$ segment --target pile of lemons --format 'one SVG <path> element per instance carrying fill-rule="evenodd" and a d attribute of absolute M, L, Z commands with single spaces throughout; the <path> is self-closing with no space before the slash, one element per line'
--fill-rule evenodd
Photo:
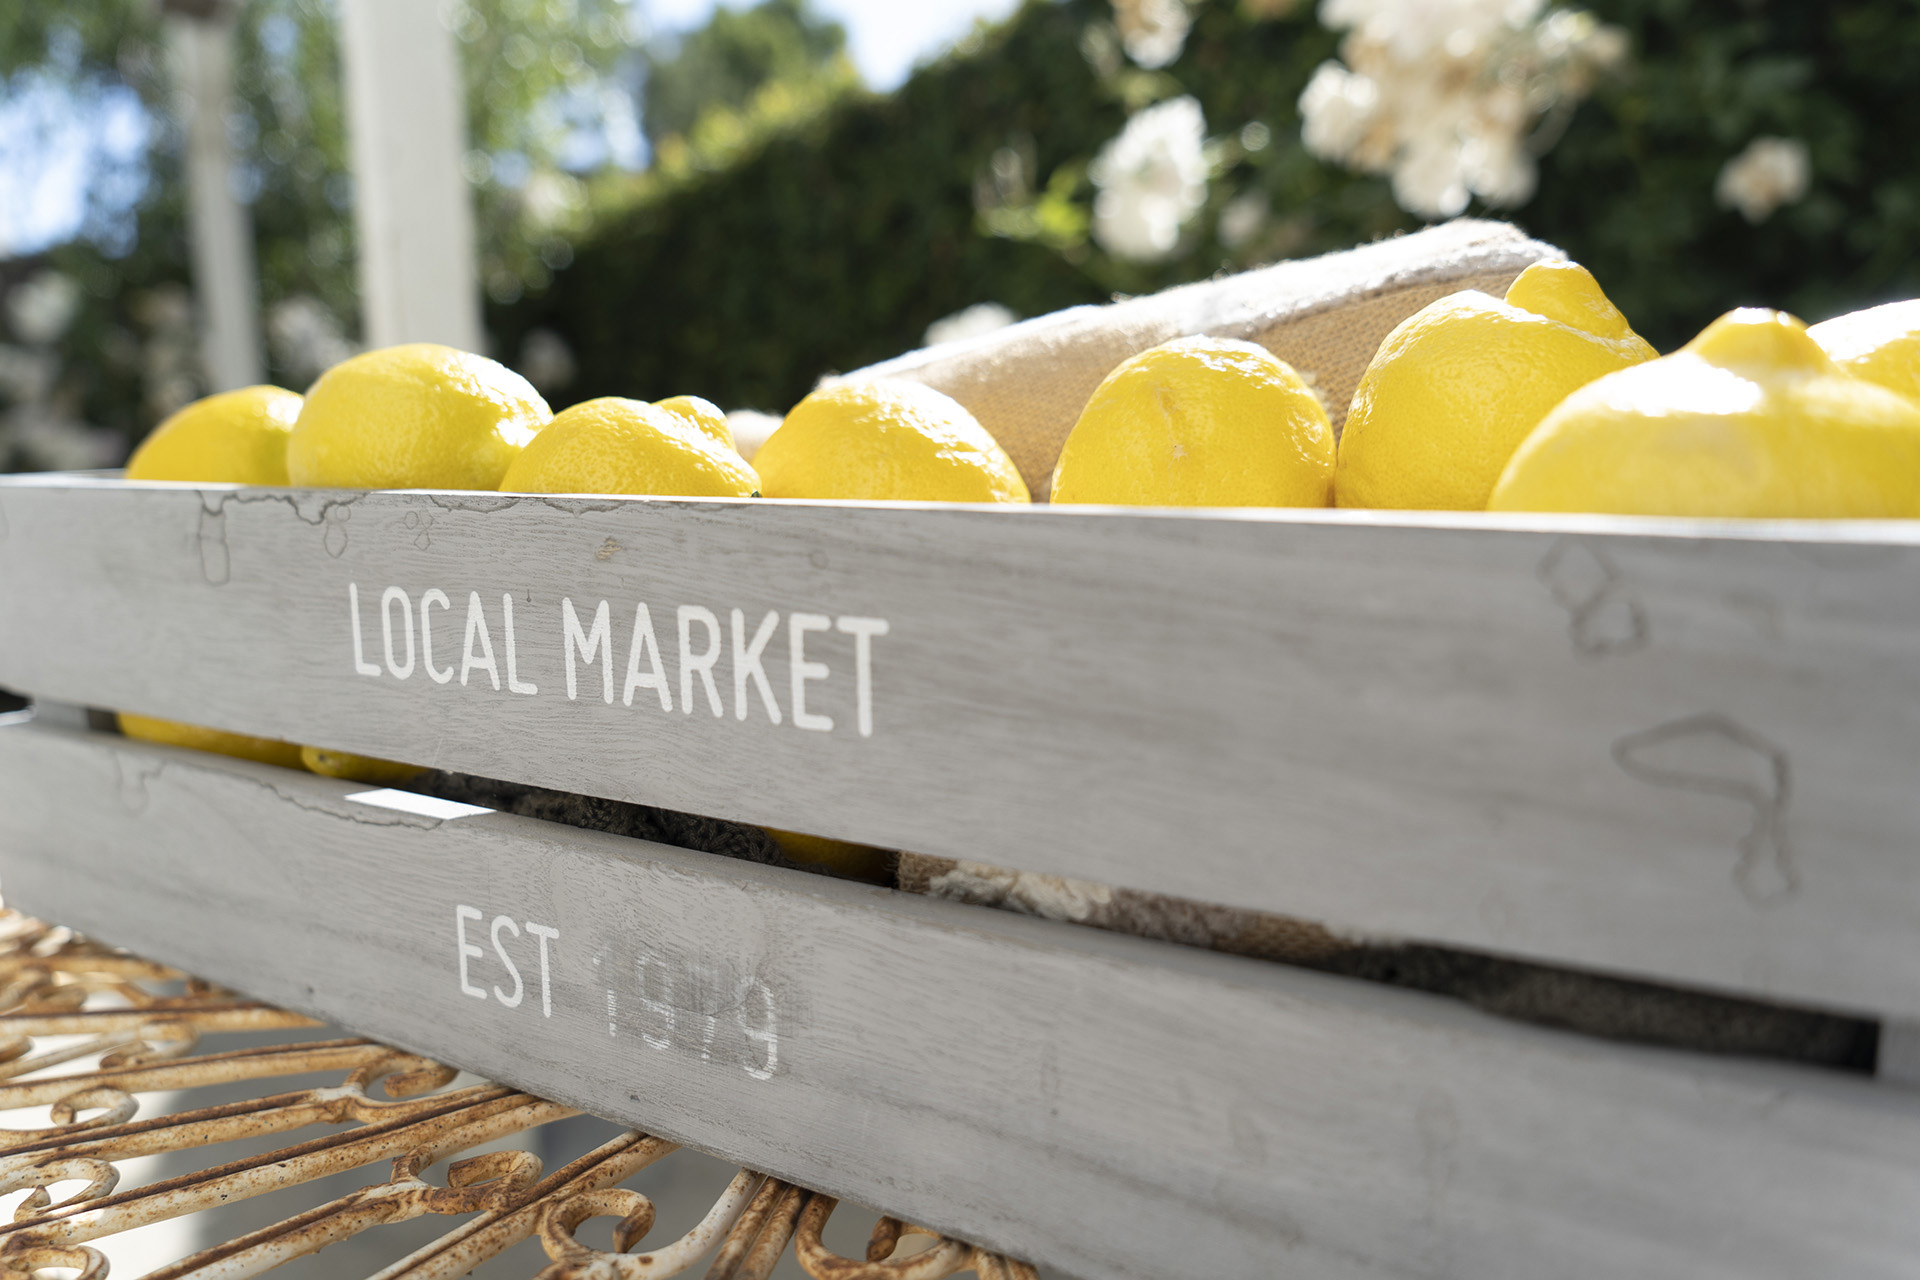
<path fill-rule="evenodd" d="M 1436 300 L 1392 330 L 1363 375 L 1338 438 L 1310 382 L 1260 345 L 1214 337 L 1179 338 L 1126 359 L 1096 388 L 1063 446 L 1050 482 L 1053 503 L 1188 506 L 1364 507 L 1734 517 L 1920 517 L 1920 301 L 1889 304 L 1811 327 L 1781 312 L 1747 309 L 1724 315 L 1678 352 L 1659 358 L 1579 265 L 1557 261 L 1529 266 L 1501 299 L 1467 290 Z M 553 493 L 1026 503 L 1030 493 L 1007 453 L 962 405 L 938 391 L 907 381 L 831 381 L 804 398 L 748 460 L 716 405 L 688 395 L 652 403 L 607 396 L 554 413 L 526 379 L 488 358 L 434 344 L 411 344 L 358 354 L 325 372 L 304 395 L 262 386 L 207 397 L 170 416 L 137 450 L 126 469 L 129 479 L 370 489 L 455 489 Z M 411 766 L 125 714 L 127 734 L 384 785 L 421 772 Z"/>
<path fill-rule="evenodd" d="M 1326 414 L 1292 368 L 1255 345 L 1211 338 L 1185 338 L 1142 352 L 1119 366 L 1095 392 L 1062 450 L 1053 478 L 1053 501 L 1157 505 L 1286 506 L 1605 513 L 1744 518 L 1920 518 L 1920 301 L 1893 303 L 1809 327 L 1783 312 L 1743 308 L 1719 318 L 1679 351 L 1663 358 L 1637 336 L 1588 272 L 1571 262 L 1529 266 L 1500 300 L 1478 291 L 1461 291 L 1431 303 L 1390 332 L 1359 382 L 1337 444 Z"/>

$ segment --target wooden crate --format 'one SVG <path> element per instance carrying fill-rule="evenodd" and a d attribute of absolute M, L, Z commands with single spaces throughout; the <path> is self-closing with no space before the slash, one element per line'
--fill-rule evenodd
<path fill-rule="evenodd" d="M 1347 932 L 1410 939 L 1880 1018 L 1892 1029 L 1920 1019 L 1920 864 L 1911 762 L 1920 756 L 1920 534 L 1905 524 L 1738 524 L 1332 512 L 1152 512 L 259 490 L 54 476 L 0 478 L 0 684 L 57 703 L 125 709 L 621 800 L 1305 917 Z M 0 874 L 10 901 L 260 996 L 1079 1276 L 1909 1276 L 1920 1253 L 1920 1092 L 1837 1072 L 1627 1046 L 1495 1020 L 1438 997 L 733 861 L 60 727 L 42 720 L 0 731 Z"/>

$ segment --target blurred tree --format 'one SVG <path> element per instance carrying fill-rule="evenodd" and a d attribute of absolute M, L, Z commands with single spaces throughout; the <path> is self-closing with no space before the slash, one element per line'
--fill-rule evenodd
<path fill-rule="evenodd" d="M 1179 21 L 1146 31 L 1130 0 L 1030 0 L 1007 24 L 977 35 L 884 99 L 854 94 L 793 117 L 726 153 L 726 163 L 660 164 L 602 217 L 548 289 L 492 316 L 495 332 L 509 336 L 537 327 L 561 336 L 579 356 L 574 395 L 699 393 L 726 404 L 784 410 L 824 372 L 855 367 L 916 346 L 930 322 L 978 302 L 1000 302 L 1021 316 L 1352 245 L 1421 225 L 1397 203 L 1389 179 L 1318 159 L 1302 142 L 1301 93 L 1342 43 L 1305 0 L 1196 0 L 1174 5 Z M 1920 9 L 1910 0 L 1582 0 L 1582 6 L 1625 33 L 1625 65 L 1526 139 L 1538 164 L 1538 188 L 1521 204 L 1468 211 L 1510 219 L 1587 263 L 1649 341 L 1671 349 L 1731 306 L 1763 303 L 1815 319 L 1892 298 L 1920 296 L 1920 163 L 1897 123 L 1920 116 Z M 1133 113 L 1188 95 L 1204 115 L 1205 195 L 1184 201 L 1177 243 L 1150 262 L 1115 257 L 1094 238 L 1092 164 Z M 1759 143 L 1806 167 L 1759 174 L 1759 206 L 1728 199 L 1728 172 Z"/>
<path fill-rule="evenodd" d="M 79 0 L 64 5 L 0 5 L 0 112 L 32 92 L 46 96 L 56 117 L 69 121 L 98 101 L 122 102 L 145 135 L 129 164 L 93 163 L 82 210 L 66 241 L 0 264 L 0 293 L 51 275 L 80 284 L 77 306 L 60 335 L 32 342 L 12 322 L 0 337 L 0 415 L 0 468 L 77 464 L 83 450 L 19 447 L 20 431 L 51 440 L 46 423 L 107 427 L 125 446 L 203 388 L 194 353 L 177 131 L 172 125 L 160 9 L 152 0 Z M 484 285 L 495 300 L 512 300 L 572 259 L 571 239 L 585 223 L 593 179 L 639 165 L 645 153 L 633 98 L 639 75 L 637 25 L 629 0 L 450 0 L 440 11 L 463 45 L 472 143 L 464 168 L 476 192 Z M 253 210 L 271 378 L 297 388 L 350 349 L 357 323 L 351 193 L 336 33 L 336 0 L 249 0 L 239 11 L 230 138 L 238 158 L 233 182 Z M 14 151 L 47 144 L 9 137 Z"/>
<path fill-rule="evenodd" d="M 765 0 L 746 11 L 717 8 L 707 25 L 685 35 L 658 52 L 650 50 L 644 55 L 643 123 L 646 136 L 656 149 L 665 137 L 690 135 L 702 115 L 715 106 L 744 109 L 764 86 L 776 81 L 792 83 L 813 79 L 844 80 L 851 74 L 843 26 L 815 15 L 808 0 Z"/>

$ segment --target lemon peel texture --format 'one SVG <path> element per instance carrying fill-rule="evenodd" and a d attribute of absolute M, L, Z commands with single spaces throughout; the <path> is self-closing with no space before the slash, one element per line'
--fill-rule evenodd
<path fill-rule="evenodd" d="M 878 380 L 832 383 L 815 390 L 794 407 L 754 455 L 765 497 L 987 503 L 1025 503 L 1031 500 L 1026 485 L 1006 452 L 961 404 L 937 390 L 907 381 Z"/>
<path fill-rule="evenodd" d="M 1343 428 L 1335 474 L 1335 500 L 1338 506 L 1480 510 L 1513 452 L 1550 410 L 1569 394 L 1597 378 L 1656 357 L 1583 267 L 1569 262 L 1535 263 L 1520 274 L 1502 301 L 1469 289 L 1430 304 L 1391 331 L 1360 381 Z"/>
<path fill-rule="evenodd" d="M 215 753 L 231 757 L 295 769 L 302 768 L 302 748 L 296 744 L 213 729 L 201 726 L 121 712 L 116 715 L 122 735 L 133 739 Z"/>
<path fill-rule="evenodd" d="M 286 485 L 289 481 L 286 459 L 288 439 L 302 407 L 302 396 L 278 387 L 262 385 L 212 395 L 191 403 L 169 416 L 139 445 L 126 465 L 125 476 L 132 480 L 160 480 L 256 485 Z"/>
<path fill-rule="evenodd" d="M 514 457 L 552 417 L 547 404 L 523 377 L 490 359 L 436 344 L 422 343 L 385 348 L 357 355 L 332 367 L 311 386 L 287 446 L 288 477 L 294 485 L 375 489 L 413 488 L 496 489 Z"/>
<path fill-rule="evenodd" d="M 1812 326 L 1807 333 L 1847 373 L 1920 401 L 1920 298 L 1857 311 Z"/>
<path fill-rule="evenodd" d="M 1332 426 L 1317 396 L 1294 369 L 1255 343 L 1201 336 L 1176 339 L 1133 356 L 1116 367 L 1095 390 L 1064 445 L 1053 476 L 1050 500 L 1056 504 L 1093 503 L 1169 506 L 1267 506 L 1324 507 L 1330 504 L 1335 450 Z"/>
<path fill-rule="evenodd" d="M 1590 512 L 1678 516 L 1781 518 L 1920 518 L 1920 403 L 1842 372 L 1796 318 L 1772 310 L 1742 309 L 1719 318 L 1678 353 L 1605 377 L 1575 392 L 1551 412 L 1516 453 L 1491 496 L 1491 510 Z"/>
<path fill-rule="evenodd" d="M 614 396 L 584 402 L 562 411 L 516 458 L 501 481 L 501 490 L 522 492 L 647 494 L 704 497 L 747 497 L 759 488 L 759 476 L 734 450 L 724 416 L 709 403 L 685 396 L 656 405 Z"/>

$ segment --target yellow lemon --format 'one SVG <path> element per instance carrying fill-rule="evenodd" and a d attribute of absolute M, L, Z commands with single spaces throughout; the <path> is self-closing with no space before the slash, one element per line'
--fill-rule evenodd
<path fill-rule="evenodd" d="M 409 781 L 426 772 L 425 768 L 388 760 L 309 746 L 298 748 L 299 762 L 315 774 L 380 786 L 392 786 Z"/>
<path fill-rule="evenodd" d="M 760 486 L 756 473 L 733 449 L 724 416 L 707 403 L 688 396 L 657 405 L 609 396 L 563 409 L 529 444 L 507 470 L 499 488 L 507 491 L 557 493 L 604 493 L 739 497 L 752 496 Z"/>
<path fill-rule="evenodd" d="M 1920 401 L 1920 298 L 1853 312 L 1812 326 L 1807 333 L 1846 372 Z"/>
<path fill-rule="evenodd" d="M 1577 391 L 1549 413 L 1513 457 L 1492 496 L 1490 509 L 1732 517 L 1920 517 L 1920 403 L 1842 372 L 1793 317 L 1771 311 L 1746 308 L 1719 318 L 1678 353 L 1607 376 Z"/>
<path fill-rule="evenodd" d="M 892 866 L 892 855 L 879 848 L 800 833 L 764 828 L 784 856 L 793 862 L 825 868 L 845 877 L 878 884 L 887 882 Z"/>
<path fill-rule="evenodd" d="M 1294 369 L 1257 344 L 1226 339 L 1188 336 L 1139 353 L 1116 367 L 1093 393 L 1063 447 L 1052 478 L 1051 502 L 1179 506 L 1328 506 L 1331 498 L 1335 449 L 1333 431 L 1323 406 Z"/>
<path fill-rule="evenodd" d="M 405 488 L 496 489 L 512 460 L 552 416 L 546 404 L 526 379 L 490 359 L 436 344 L 411 344 L 367 352 L 333 366 L 310 387 L 288 444 L 288 475 L 293 485 L 379 489 Z"/>
<path fill-rule="evenodd" d="M 122 712 L 116 715 L 121 732 L 129 738 L 204 751 L 295 769 L 302 768 L 302 748 L 295 744 Z"/>
<path fill-rule="evenodd" d="M 765 497 L 960 502 L 1029 502 L 1027 487 L 1005 451 L 963 406 L 939 391 L 907 381 L 838 382 L 817 389 L 794 407 L 754 456 Z"/>
<path fill-rule="evenodd" d="M 171 414 L 143 441 L 126 466 L 128 479 L 244 484 L 286 485 L 286 443 L 302 404 L 301 396 L 277 387 L 257 386 L 205 397 Z M 292 768 L 300 768 L 298 745 L 156 718 L 123 713 L 118 716 L 121 732 L 129 737 Z"/>
<path fill-rule="evenodd" d="M 201 398 L 170 415 L 136 449 L 126 467 L 127 479 L 285 486 L 288 482 L 286 458 L 288 436 L 302 407 L 302 396 L 274 386 L 254 386 Z"/>
<path fill-rule="evenodd" d="M 1335 501 L 1342 507 L 1481 509 L 1513 452 L 1550 410 L 1571 392 L 1602 376 L 1653 358 L 1656 352 L 1633 332 L 1588 272 L 1573 263 L 1537 263 L 1520 274 L 1501 301 L 1471 289 L 1450 295 L 1425 307 L 1390 332 L 1360 382 L 1343 428 L 1335 474 Z"/>
<path fill-rule="evenodd" d="M 684 395 L 655 402 L 656 407 L 693 424 L 701 431 L 729 450 L 739 451 L 726 414 L 711 402 L 696 396 Z"/>

